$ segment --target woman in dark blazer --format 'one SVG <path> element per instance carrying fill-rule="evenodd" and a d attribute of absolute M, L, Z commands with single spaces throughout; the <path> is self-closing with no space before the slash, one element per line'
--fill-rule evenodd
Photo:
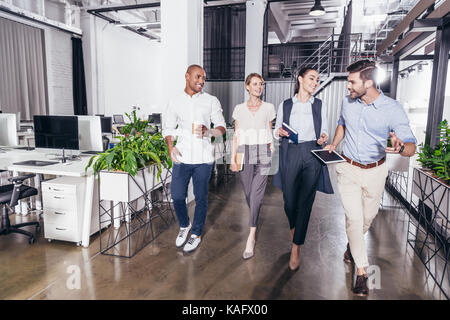
<path fill-rule="evenodd" d="M 280 104 L 278 109 L 274 135 L 276 139 L 280 139 L 280 154 L 279 169 L 272 183 L 283 190 L 284 209 L 290 225 L 292 245 L 289 268 L 294 271 L 298 269 L 300 264 L 300 246 L 304 244 L 312 207 L 317 190 L 327 193 L 333 193 L 327 169 L 311 152 L 311 150 L 319 149 L 328 141 L 328 130 L 326 109 L 321 100 L 312 96 L 319 83 L 319 75 L 317 71 L 311 68 L 304 68 L 299 71 L 296 95 Z M 298 133 L 298 141 L 294 141 L 286 129 L 286 124 Z"/>

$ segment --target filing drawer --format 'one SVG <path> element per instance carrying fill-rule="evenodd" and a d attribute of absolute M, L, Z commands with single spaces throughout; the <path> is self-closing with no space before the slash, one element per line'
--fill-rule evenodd
<path fill-rule="evenodd" d="M 77 216 L 75 211 L 64 209 L 64 210 L 45 207 L 43 211 L 44 211 L 44 219 L 45 223 L 56 224 L 66 227 L 70 227 L 76 225 L 77 225 Z"/>
<path fill-rule="evenodd" d="M 52 193 L 56 195 L 58 194 L 63 195 L 75 195 L 76 193 L 77 186 L 76 185 L 72 185 L 56 184 L 51 182 L 53 181 L 49 181 L 47 182 L 43 182 L 41 185 L 43 195 L 45 193 Z"/>
<path fill-rule="evenodd" d="M 75 195 L 58 194 L 46 192 L 42 194 L 43 200 L 44 208 L 49 208 L 57 210 L 64 210 L 65 212 L 69 211 L 74 212 L 76 212 L 77 206 L 77 199 Z"/>
<path fill-rule="evenodd" d="M 45 223 L 44 231 L 45 237 L 45 238 L 49 239 L 53 239 L 67 241 L 77 242 L 81 241 L 81 234 L 76 226 L 71 227 L 59 225 L 60 224 Z"/>

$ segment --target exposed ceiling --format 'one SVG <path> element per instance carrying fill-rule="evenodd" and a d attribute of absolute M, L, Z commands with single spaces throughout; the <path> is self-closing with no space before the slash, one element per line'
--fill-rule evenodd
<path fill-rule="evenodd" d="M 269 32 L 275 33 L 280 42 L 284 43 L 289 42 L 300 42 L 323 41 L 327 39 L 332 33 L 339 34 L 343 25 L 344 15 L 344 10 L 349 0 L 322 0 L 321 4 L 325 9 L 326 13 L 323 16 L 315 17 L 309 15 L 310 10 L 314 4 L 315 0 L 292 0 L 290 1 L 270 1 L 269 22 Z"/>
<path fill-rule="evenodd" d="M 274 42 L 294 42 L 321 41 L 325 40 L 333 33 L 339 33 L 342 26 L 344 15 L 344 9 L 349 0 L 322 0 L 322 6 L 326 9 L 326 14 L 320 17 L 310 17 L 309 12 L 314 3 L 314 0 L 287 0 L 283 1 L 275 0 L 268 0 L 269 12 L 269 37 L 276 38 Z M 160 39 L 160 7 L 140 8 L 116 11 L 104 11 L 105 8 L 112 7 L 131 6 L 160 3 L 156 0 L 73 0 L 71 1 L 90 9 L 92 13 L 100 14 L 111 22 L 148 37 L 151 39 Z M 203 0 L 206 7 L 211 6 L 232 5 L 246 2 L 246 0 Z"/>
<path fill-rule="evenodd" d="M 125 28 L 148 38 L 160 41 L 161 25 L 161 17 L 160 0 L 82 0 L 82 4 L 89 12 L 110 22 L 115 24 L 116 26 Z"/>
<path fill-rule="evenodd" d="M 331 34 L 340 34 L 343 24 L 347 5 L 351 0 L 320 0 L 326 12 L 323 16 L 315 17 L 308 15 L 314 4 L 315 0 L 268 0 L 268 19 L 269 43 L 308 42 L 325 41 Z M 159 0 L 66 0 L 90 10 L 92 14 L 100 15 L 112 23 L 152 39 L 160 40 L 161 17 L 160 4 Z M 366 38 L 382 37 L 391 30 L 393 26 L 405 15 L 407 11 L 417 0 L 352 0 L 352 33 L 362 33 Z M 247 0 L 203 0 L 205 7 L 214 6 L 229 5 L 245 3 Z M 127 10 L 108 10 L 108 8 L 120 8 L 128 5 Z M 66 1 L 64 0 L 52 0 L 56 1 Z M 379 34 L 382 29 L 384 33 Z"/>

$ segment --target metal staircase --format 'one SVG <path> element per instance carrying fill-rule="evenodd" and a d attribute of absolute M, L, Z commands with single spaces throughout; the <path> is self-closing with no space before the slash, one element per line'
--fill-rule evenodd
<path fill-rule="evenodd" d="M 362 58 L 362 33 L 352 33 L 354 34 L 338 35 L 334 34 L 324 41 L 317 50 L 298 67 L 292 75 L 291 80 L 291 95 L 293 95 L 293 88 L 295 87 L 296 79 L 299 70 L 305 67 L 313 68 L 319 72 L 320 81 L 320 85 L 315 94 L 317 94 L 336 77 L 340 76 L 341 77 L 347 75 L 346 70 L 347 65 L 361 58 Z"/>

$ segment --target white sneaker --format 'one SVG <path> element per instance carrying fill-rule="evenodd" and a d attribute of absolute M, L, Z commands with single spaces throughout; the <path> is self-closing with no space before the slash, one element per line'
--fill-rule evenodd
<path fill-rule="evenodd" d="M 180 228 L 179 234 L 178 235 L 176 239 L 176 247 L 181 247 L 185 243 L 189 232 L 191 228 L 191 224 L 189 224 L 189 226 L 185 228 Z"/>
<path fill-rule="evenodd" d="M 186 252 L 191 252 L 195 250 L 197 248 L 201 241 L 201 237 L 196 235 L 191 235 L 190 239 L 188 241 L 184 247 L 183 251 Z"/>

